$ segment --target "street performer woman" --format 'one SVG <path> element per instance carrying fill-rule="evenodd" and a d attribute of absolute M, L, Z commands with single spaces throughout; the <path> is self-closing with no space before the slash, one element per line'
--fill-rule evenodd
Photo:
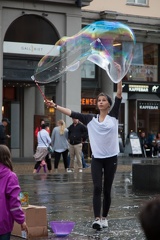
<path fill-rule="evenodd" d="M 47 106 L 52 107 L 64 114 L 68 115 L 72 118 L 78 119 L 87 126 L 92 153 L 91 171 L 92 175 L 94 189 L 93 192 L 93 203 L 94 215 L 95 219 L 92 225 L 93 229 L 99 230 L 104 227 L 108 227 L 108 222 L 107 217 L 111 203 L 111 189 L 113 181 L 117 166 L 117 156 L 119 152 L 118 129 L 118 119 L 119 111 L 121 103 L 122 95 L 122 81 L 117 84 L 117 92 L 114 103 L 112 109 L 110 109 L 112 105 L 112 100 L 108 95 L 104 93 L 100 93 L 97 98 L 97 106 L 99 110 L 99 114 L 84 114 L 72 111 L 70 109 L 62 107 L 51 101 L 46 102 Z M 101 199 L 102 187 L 103 189 L 103 196 L 102 213 L 101 210 Z"/>

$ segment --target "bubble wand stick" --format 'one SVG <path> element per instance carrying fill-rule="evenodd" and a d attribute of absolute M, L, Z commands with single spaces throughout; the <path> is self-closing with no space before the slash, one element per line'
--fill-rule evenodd
<path fill-rule="evenodd" d="M 45 102 L 47 102 L 48 101 L 45 95 L 40 87 L 38 83 L 35 79 L 33 75 L 31 78 L 35 83 L 38 88 L 38 89 L 40 92 Z"/>

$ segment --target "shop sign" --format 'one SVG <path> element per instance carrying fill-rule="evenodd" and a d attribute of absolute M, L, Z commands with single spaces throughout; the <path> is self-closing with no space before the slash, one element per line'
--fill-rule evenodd
<path fill-rule="evenodd" d="M 138 104 L 138 108 L 142 110 L 159 110 L 160 108 L 160 102 L 145 102 L 139 101 Z"/>
<path fill-rule="evenodd" d="M 145 85 L 129 85 L 129 92 L 149 92 L 149 86 Z"/>
<path fill-rule="evenodd" d="M 82 98 L 81 101 L 81 105 L 96 105 L 96 101 L 97 103 L 96 98 Z"/>
<path fill-rule="evenodd" d="M 148 85 L 144 84 L 133 84 L 123 83 L 123 92 L 130 92 L 139 93 L 137 92 L 144 93 L 160 93 L 160 85 L 158 84 L 152 84 Z M 114 90 L 115 91 L 116 91 L 115 87 Z"/>
<path fill-rule="evenodd" d="M 59 56 L 60 51 L 60 47 L 58 46 L 42 44 L 27 43 L 21 42 L 12 42 L 4 41 L 3 46 L 3 51 L 4 53 L 21 54 L 38 55 L 42 56 L 47 54 L 45 53 L 50 53 L 47 55 L 52 56 Z"/>

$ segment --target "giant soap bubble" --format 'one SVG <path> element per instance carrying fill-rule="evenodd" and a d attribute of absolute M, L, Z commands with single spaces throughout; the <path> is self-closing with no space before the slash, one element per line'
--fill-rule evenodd
<path fill-rule="evenodd" d="M 61 77 L 67 72 L 71 72 L 76 70 L 87 60 L 92 62 L 97 65 L 101 68 L 105 70 L 109 77 L 113 82 L 118 83 L 126 74 L 128 70 L 132 60 L 134 47 L 135 43 L 135 37 L 132 31 L 128 26 L 118 22 L 101 21 L 97 21 L 85 27 L 78 33 L 71 37 L 64 37 L 57 41 L 49 53 L 40 60 L 33 76 L 32 75 L 32 79 L 40 83 L 48 83 L 56 80 Z"/>

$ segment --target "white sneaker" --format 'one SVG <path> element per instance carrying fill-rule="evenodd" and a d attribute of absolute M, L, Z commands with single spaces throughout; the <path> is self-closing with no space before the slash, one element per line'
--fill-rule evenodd
<path fill-rule="evenodd" d="M 79 172 L 82 172 L 82 169 L 79 169 Z"/>
<path fill-rule="evenodd" d="M 92 224 L 92 228 L 98 230 L 102 229 L 102 225 L 100 219 L 95 220 Z"/>
<path fill-rule="evenodd" d="M 103 228 L 107 228 L 108 226 L 108 220 L 106 219 L 101 219 L 101 223 Z"/>
<path fill-rule="evenodd" d="M 69 169 L 68 167 L 67 171 L 68 173 L 73 172 L 75 171 L 73 169 Z"/>

